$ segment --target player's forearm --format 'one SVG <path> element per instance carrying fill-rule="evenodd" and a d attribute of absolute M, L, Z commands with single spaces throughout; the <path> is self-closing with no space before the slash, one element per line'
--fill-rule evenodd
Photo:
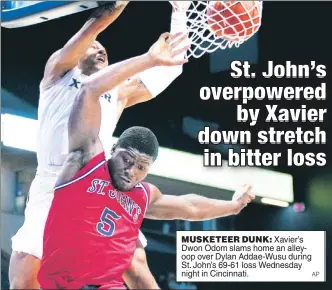
<path fill-rule="evenodd" d="M 84 54 L 88 48 L 96 39 L 99 34 L 108 27 L 111 23 L 115 21 L 122 12 L 126 6 L 125 1 L 119 1 L 115 3 L 113 2 L 101 6 L 98 8 L 96 8 L 90 17 L 84 25 L 65 45 L 60 51 L 59 59 L 59 63 L 64 65 L 71 66 L 75 66 L 79 60 Z"/>
<path fill-rule="evenodd" d="M 213 219 L 233 215 L 239 213 L 240 209 L 239 204 L 235 201 L 228 201 L 212 199 L 201 196 L 194 194 L 188 194 L 183 197 L 188 205 L 188 210 L 184 214 L 186 220 L 195 221 L 200 221 Z"/>
<path fill-rule="evenodd" d="M 128 79 L 141 72 L 145 70 L 155 66 L 155 61 L 151 57 L 149 53 L 147 53 L 140 56 L 135 57 L 112 65 L 90 76 L 84 81 L 83 85 L 88 93 L 90 97 L 100 98 L 99 96 L 108 91 L 121 84 Z"/>
<path fill-rule="evenodd" d="M 139 103 L 146 102 L 154 98 L 163 92 L 182 72 L 182 65 L 179 66 L 168 67 L 160 66 L 154 67 L 145 71 L 144 71 L 134 78 L 121 85 L 119 92 L 119 98 L 125 101 L 125 108 L 135 105 Z"/>
<path fill-rule="evenodd" d="M 183 65 L 169 67 L 159 66 L 142 72 L 139 76 L 140 79 L 144 85 L 148 93 L 142 94 L 140 96 L 134 95 L 127 107 L 131 106 L 138 103 L 150 100 L 152 98 L 154 98 L 163 92 L 176 78 L 180 76 L 183 70 Z M 171 33 L 183 32 L 187 32 L 187 18 L 185 10 L 183 11 L 174 11 L 174 7 L 171 20 L 171 27 L 170 29 Z M 178 56 L 179 59 L 183 59 L 186 53 L 185 51 Z"/>
<path fill-rule="evenodd" d="M 149 90 L 142 81 L 139 76 L 135 76 L 121 85 L 119 86 L 118 95 L 118 100 L 123 101 L 124 107 L 125 108 L 144 102 L 151 100 L 153 97 L 150 91 Z"/>
<path fill-rule="evenodd" d="M 152 99 L 157 96 L 163 92 L 178 76 L 180 76 L 183 70 L 183 65 L 168 67 L 162 66 L 158 66 L 151 69 L 145 71 L 140 74 L 139 77 L 142 82 L 151 96 Z"/>

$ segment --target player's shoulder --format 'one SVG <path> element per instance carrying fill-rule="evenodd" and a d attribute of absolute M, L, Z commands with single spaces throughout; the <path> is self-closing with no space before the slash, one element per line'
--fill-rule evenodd
<path fill-rule="evenodd" d="M 56 183 L 55 189 L 60 189 L 72 184 L 79 184 L 83 183 L 90 178 L 96 174 L 97 171 L 99 176 L 108 176 L 105 156 L 104 152 L 98 153 L 93 156 L 89 153 L 83 153 L 79 150 L 74 152 L 69 153 L 66 161 Z"/>
<path fill-rule="evenodd" d="M 151 183 L 147 182 L 142 182 L 140 183 L 144 184 L 144 186 L 148 187 L 150 191 L 159 191 L 158 187 Z"/>
<path fill-rule="evenodd" d="M 146 191 L 146 192 L 150 193 L 150 188 L 147 183 L 143 182 L 140 182 L 136 184 L 134 188 L 134 190 Z"/>
<path fill-rule="evenodd" d="M 141 196 L 145 196 L 145 197 L 147 204 L 150 204 L 151 202 L 151 189 L 148 183 L 144 182 L 140 182 L 136 184 L 136 185 L 132 190 L 136 195 L 139 194 Z"/>
<path fill-rule="evenodd" d="M 74 67 L 74 68 L 70 70 L 65 72 L 60 76 L 44 76 L 39 86 L 41 94 L 48 92 L 50 90 L 60 88 L 62 89 L 63 87 L 68 86 L 69 89 L 73 88 L 74 89 L 78 89 L 81 83 L 81 74 L 80 70 L 76 67 Z"/>
<path fill-rule="evenodd" d="M 152 203 L 154 202 L 162 196 L 162 194 L 158 187 L 150 183 L 146 182 L 141 182 L 140 184 L 147 190 L 149 197 L 150 203 Z"/>

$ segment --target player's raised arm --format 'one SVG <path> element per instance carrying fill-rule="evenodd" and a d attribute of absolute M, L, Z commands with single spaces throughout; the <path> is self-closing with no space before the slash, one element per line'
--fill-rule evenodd
<path fill-rule="evenodd" d="M 65 44 L 63 48 L 55 52 L 49 59 L 45 67 L 44 76 L 42 83 L 42 87 L 47 87 L 53 84 L 67 72 L 76 66 L 88 48 L 96 39 L 99 34 L 108 27 L 111 23 L 115 21 L 125 8 L 129 1 L 113 1 L 115 2 L 99 1 L 102 5 L 94 10 L 94 11 L 82 28 Z"/>
<path fill-rule="evenodd" d="M 118 97 L 124 107 L 128 107 L 151 100 L 163 92 L 176 78 L 180 76 L 183 70 L 183 66 L 181 65 L 169 67 L 160 66 L 147 70 L 134 77 L 123 84 L 119 88 L 119 93 Z M 181 32 L 187 34 L 187 15 L 186 13 L 192 1 L 170 1 L 173 7 L 171 18 L 171 33 L 176 33 Z M 189 48 L 190 40 L 187 38 L 180 44 Z M 177 56 L 180 59 L 185 57 L 187 51 L 185 51 Z M 174 7 L 178 8 L 175 11 Z"/>
<path fill-rule="evenodd" d="M 182 64 L 188 61 L 184 59 L 180 60 L 176 59 L 177 55 L 187 48 L 179 48 L 176 44 L 171 41 L 182 34 L 175 34 L 165 33 L 160 36 L 158 40 L 150 49 L 148 53 L 127 60 L 110 66 L 88 77 L 83 81 L 79 92 L 76 98 L 69 122 L 69 148 L 70 152 L 77 150 L 86 150 L 98 140 L 101 118 L 101 110 L 99 101 L 99 97 L 104 93 L 111 90 L 115 87 L 122 83 L 127 79 L 149 68 L 160 65 L 169 66 Z"/>
<path fill-rule="evenodd" d="M 194 194 L 190 194 L 179 196 L 162 195 L 158 188 L 150 184 L 151 194 L 151 203 L 146 214 L 146 218 L 165 220 L 172 220 L 177 219 L 193 221 L 202 221 L 237 214 L 256 197 L 251 193 L 252 187 L 248 185 L 242 186 L 233 196 L 232 201 L 217 200 L 208 198 Z"/>
<path fill-rule="evenodd" d="M 189 48 L 189 44 L 186 33 L 179 32 L 177 37 L 172 44 L 173 47 L 178 47 L 178 55 L 183 56 L 176 58 L 180 65 L 168 66 L 170 65 L 160 66 L 156 66 L 150 69 L 146 70 L 141 74 L 130 79 L 119 86 L 118 93 L 118 100 L 124 102 L 124 107 L 129 107 L 135 105 L 139 103 L 145 102 L 150 100 L 157 95 L 167 87 L 175 78 L 181 74 L 182 68 L 182 64 L 185 62 L 183 53 Z"/>

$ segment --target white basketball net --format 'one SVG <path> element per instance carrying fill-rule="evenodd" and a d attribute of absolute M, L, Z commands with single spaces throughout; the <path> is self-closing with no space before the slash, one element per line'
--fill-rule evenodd
<path fill-rule="evenodd" d="M 206 53 L 210 53 L 218 49 L 223 49 L 230 48 L 233 46 L 238 47 L 244 42 L 253 36 L 258 30 L 261 24 L 263 4 L 262 1 L 187 1 L 191 3 L 186 13 L 188 19 L 187 24 L 187 28 L 192 45 L 191 46 L 187 53 L 187 57 L 193 57 L 198 58 Z M 233 6 L 238 4 L 242 5 L 244 12 L 240 14 L 236 14 L 232 9 Z M 221 9 L 217 10 L 214 8 L 215 2 L 222 2 Z M 244 2 L 250 2 L 249 9 L 247 7 Z M 172 3 L 175 10 L 179 11 L 179 8 Z M 228 6 L 223 4 L 229 2 L 230 2 Z M 213 31 L 211 28 L 213 25 Z M 208 16 L 208 11 L 210 12 Z"/>

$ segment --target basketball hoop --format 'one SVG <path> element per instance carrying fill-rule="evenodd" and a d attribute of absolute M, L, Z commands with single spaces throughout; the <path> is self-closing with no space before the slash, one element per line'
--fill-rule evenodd
<path fill-rule="evenodd" d="M 186 10 L 187 20 L 187 30 L 192 44 L 187 53 L 187 57 L 199 58 L 206 53 L 211 53 L 218 49 L 224 49 L 234 47 L 238 47 L 247 40 L 251 38 L 258 30 L 261 24 L 263 4 L 262 1 L 191 1 L 190 7 Z M 171 2 L 175 11 L 180 11 L 178 7 Z"/>

